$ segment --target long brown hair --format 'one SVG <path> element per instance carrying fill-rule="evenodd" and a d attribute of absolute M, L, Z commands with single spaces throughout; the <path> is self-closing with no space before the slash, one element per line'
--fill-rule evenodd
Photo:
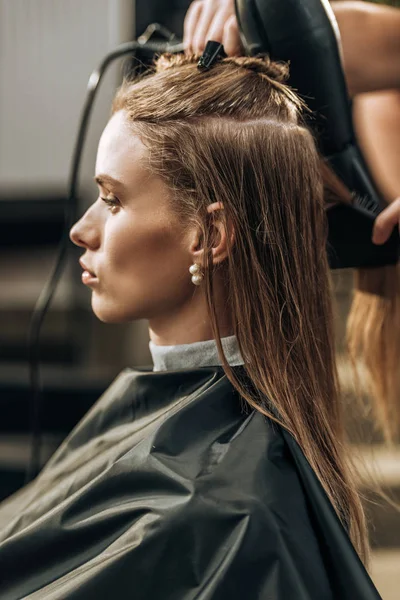
<path fill-rule="evenodd" d="M 113 110 L 127 110 L 135 132 L 149 148 L 150 168 L 164 179 L 173 194 L 174 207 L 185 220 L 199 224 L 206 250 L 204 287 L 213 331 L 226 375 L 250 406 L 278 422 L 294 436 L 320 481 L 343 523 L 349 528 L 351 538 L 360 555 L 365 559 L 368 549 L 364 513 L 348 464 L 335 358 L 331 289 L 327 259 L 323 185 L 319 158 L 312 135 L 301 123 L 302 103 L 290 88 L 285 85 L 286 67 L 261 58 L 225 58 L 207 72 L 197 70 L 195 57 L 163 55 L 156 61 L 155 72 L 137 81 L 125 82 L 116 95 Z M 213 276 L 217 268 L 224 272 L 234 329 L 252 389 L 230 367 L 223 353 L 213 291 Z M 226 226 L 232 226 L 235 236 L 227 261 L 214 267 L 212 260 L 208 205 L 216 201 L 222 202 Z"/>

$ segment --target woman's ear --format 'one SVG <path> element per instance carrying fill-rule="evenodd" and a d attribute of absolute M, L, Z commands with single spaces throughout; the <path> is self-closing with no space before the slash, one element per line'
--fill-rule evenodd
<path fill-rule="evenodd" d="M 210 238 L 212 245 L 213 264 L 218 264 L 223 262 L 228 256 L 228 238 L 230 241 L 231 248 L 234 242 L 234 233 L 233 226 L 229 226 L 225 222 L 222 211 L 224 210 L 222 202 L 216 202 L 211 204 L 206 208 L 211 217 L 207 225 L 211 228 L 210 233 Z M 191 247 L 193 262 L 199 263 L 203 263 L 204 254 L 203 239 L 201 232 L 197 231 L 193 240 Z"/>

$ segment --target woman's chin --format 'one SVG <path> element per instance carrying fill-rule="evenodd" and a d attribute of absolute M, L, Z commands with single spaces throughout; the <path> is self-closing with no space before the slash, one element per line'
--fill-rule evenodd
<path fill-rule="evenodd" d="M 109 324 L 117 324 L 125 322 L 127 320 L 121 312 L 121 311 L 116 308 L 102 302 L 98 302 L 92 295 L 92 310 L 95 315 L 101 322 Z"/>
<path fill-rule="evenodd" d="M 147 311 L 143 316 L 136 310 L 128 310 L 129 306 L 123 306 L 104 301 L 95 294 L 92 294 L 91 304 L 93 313 L 101 322 L 109 324 L 118 324 L 127 323 L 146 318 Z"/>

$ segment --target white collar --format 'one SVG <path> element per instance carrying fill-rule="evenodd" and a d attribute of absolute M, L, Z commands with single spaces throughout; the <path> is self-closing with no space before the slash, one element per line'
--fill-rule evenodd
<path fill-rule="evenodd" d="M 153 371 L 162 371 L 211 366 L 221 365 L 216 343 L 214 339 L 210 340 L 186 344 L 167 346 L 159 346 L 150 341 L 149 346 L 154 365 Z M 230 366 L 236 366 L 244 364 L 238 345 L 236 336 L 232 335 L 221 339 L 225 355 Z"/>

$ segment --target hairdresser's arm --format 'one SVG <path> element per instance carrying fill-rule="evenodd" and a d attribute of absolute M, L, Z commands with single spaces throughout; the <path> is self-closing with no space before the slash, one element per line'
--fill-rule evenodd
<path fill-rule="evenodd" d="M 353 103 L 353 122 L 357 139 L 372 176 L 382 196 L 387 202 L 391 202 L 399 196 L 400 192 L 400 89 L 394 90 L 384 90 L 360 94 L 355 97 Z"/>
<path fill-rule="evenodd" d="M 342 42 L 344 61 L 344 68 L 349 89 L 351 95 L 381 89 L 400 88 L 400 10 L 392 7 L 375 5 L 368 2 L 358 1 L 340 1 L 331 3 L 338 23 Z"/>
<path fill-rule="evenodd" d="M 400 232 L 400 197 L 394 201 L 379 215 L 375 221 L 373 233 L 373 242 L 376 244 L 382 244 L 389 238 L 394 228 L 398 226 Z"/>

